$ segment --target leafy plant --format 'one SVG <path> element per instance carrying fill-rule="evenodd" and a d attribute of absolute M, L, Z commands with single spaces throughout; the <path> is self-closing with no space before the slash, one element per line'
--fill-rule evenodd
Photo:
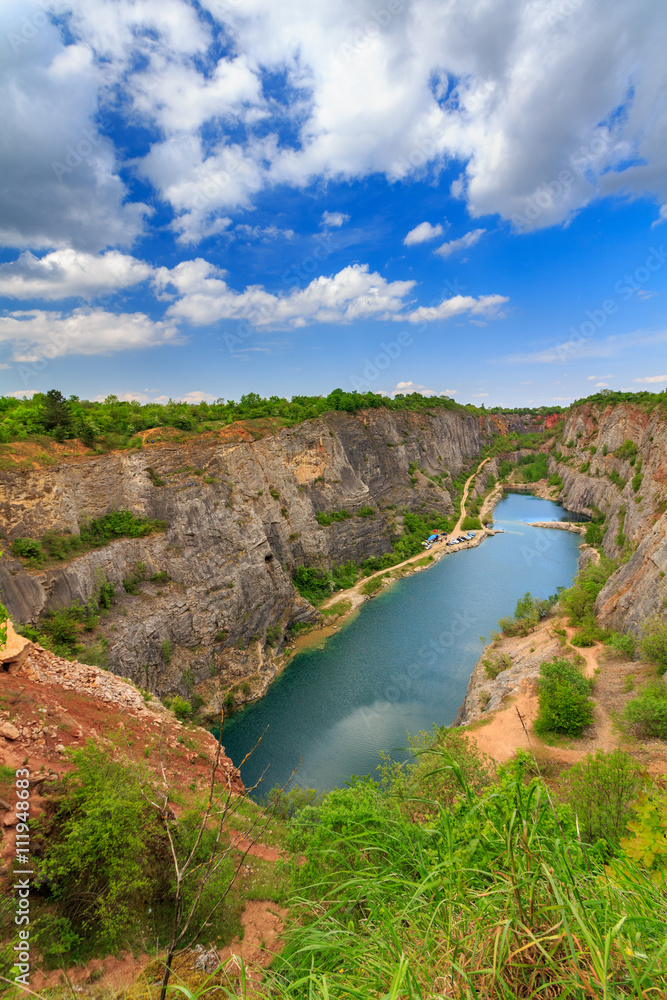
<path fill-rule="evenodd" d="M 188 701 L 177 694 L 173 699 L 170 706 L 179 721 L 183 722 L 189 720 L 193 714 L 192 704 Z"/>
<path fill-rule="evenodd" d="M 329 513 L 322 511 L 317 511 L 315 516 L 318 523 L 322 526 L 327 526 L 335 522 L 345 520 L 352 517 L 351 513 L 344 507 L 342 510 Z"/>
<path fill-rule="evenodd" d="M 59 906 L 60 917 L 68 922 L 69 934 L 83 938 L 93 935 L 99 949 L 111 951 L 118 949 L 138 923 L 152 888 L 161 882 L 158 871 L 148 860 L 156 847 L 157 824 L 141 791 L 139 775 L 113 759 L 107 749 L 89 741 L 84 747 L 70 752 L 74 769 L 63 778 L 52 816 L 39 822 L 38 833 L 43 838 L 44 856 L 40 866 L 42 878 L 48 880 Z M 76 952 L 67 956 L 69 960 L 77 957 Z"/>
<path fill-rule="evenodd" d="M 660 674 L 664 674 L 667 669 L 667 617 L 656 613 L 644 622 L 641 629 L 641 651 L 646 658 L 656 663 Z"/>
<path fill-rule="evenodd" d="M 591 686 L 574 663 L 567 659 L 556 658 L 542 664 L 538 683 L 539 709 L 534 726 L 537 733 L 561 733 L 571 736 L 581 736 L 584 728 L 593 721 L 593 707 L 589 699 Z"/>
<path fill-rule="evenodd" d="M 605 642 L 616 652 L 628 658 L 632 658 L 635 650 L 636 641 L 633 635 L 629 633 L 623 634 L 613 630 Z"/>
<path fill-rule="evenodd" d="M 636 736 L 643 738 L 655 738 L 667 740 L 667 686 L 660 682 L 655 682 L 644 686 L 638 698 L 631 700 L 625 707 L 623 714 L 623 720 Z"/>
<path fill-rule="evenodd" d="M 45 552 L 40 542 L 31 538 L 17 538 L 10 547 L 10 550 L 14 556 L 24 559 L 32 566 L 38 567 L 43 564 L 45 557 Z"/>
<path fill-rule="evenodd" d="M 625 460 L 631 459 L 637 455 L 638 451 L 637 445 L 629 439 L 626 439 L 622 445 L 618 448 L 616 450 L 614 454 L 619 458 Z"/>
<path fill-rule="evenodd" d="M 376 511 L 374 507 L 366 505 L 359 508 L 356 513 L 356 517 L 366 518 L 375 516 Z"/>
<path fill-rule="evenodd" d="M 565 797 L 578 817 L 582 837 L 591 844 L 603 839 L 617 848 L 633 814 L 632 804 L 646 783 L 646 778 L 639 764 L 625 751 L 618 749 L 611 752 L 598 751 L 593 755 L 589 753 L 583 761 L 572 766 L 564 776 Z"/>
<path fill-rule="evenodd" d="M 663 781 L 639 795 L 633 806 L 636 817 L 627 823 L 630 835 L 621 842 L 628 857 L 650 871 L 651 875 L 655 881 L 664 886 L 667 879 L 667 796 Z"/>
<path fill-rule="evenodd" d="M 519 635 L 524 636 L 528 634 L 550 610 L 556 601 L 556 596 L 545 599 L 540 599 L 532 596 L 530 592 L 526 592 L 523 597 L 518 599 L 514 614 L 500 619 L 498 623 L 502 631 L 509 636 Z"/>

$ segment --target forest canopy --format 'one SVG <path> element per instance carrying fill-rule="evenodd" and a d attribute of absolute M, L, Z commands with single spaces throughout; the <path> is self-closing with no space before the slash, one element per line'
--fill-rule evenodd
<path fill-rule="evenodd" d="M 287 426 L 333 411 L 355 412 L 362 409 L 377 408 L 418 411 L 454 410 L 474 415 L 507 412 L 530 413 L 540 415 L 561 411 L 558 407 L 510 410 L 501 408 L 487 409 L 469 404 L 463 405 L 446 396 L 426 396 L 416 393 L 391 397 L 376 393 L 347 392 L 339 388 L 326 395 L 297 395 L 289 399 L 275 395 L 265 398 L 253 392 L 243 395 L 238 402 L 221 398 L 213 402 L 190 403 L 171 400 L 163 404 L 121 400 L 110 394 L 103 402 L 84 400 L 73 394 L 67 398 L 58 390 L 52 389 L 45 393 L 35 393 L 32 399 L 0 396 L 0 444 L 22 440 L 35 435 L 46 435 L 60 441 L 77 438 L 90 448 L 102 439 L 115 447 L 129 439 L 142 431 L 158 427 L 171 427 L 186 432 L 214 430 L 239 420 L 274 419 Z"/>

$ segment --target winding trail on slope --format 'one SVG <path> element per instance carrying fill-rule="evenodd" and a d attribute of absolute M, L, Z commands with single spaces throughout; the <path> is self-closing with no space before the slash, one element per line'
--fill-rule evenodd
<path fill-rule="evenodd" d="M 362 579 L 346 590 L 337 591 L 320 605 L 321 608 L 326 608 L 343 601 L 351 601 L 351 608 L 347 615 L 367 599 L 361 590 L 370 581 L 387 573 L 400 570 L 424 559 L 424 553 L 419 553 L 387 569 L 378 571 Z M 461 499 L 459 520 L 448 536 L 453 537 L 460 533 L 463 522 L 467 516 L 466 505 L 471 484 L 481 469 L 491 459 L 488 457 L 483 460 L 466 481 Z M 471 541 L 461 545 L 461 548 L 468 548 L 476 546 L 491 533 L 487 530 L 483 530 Z M 448 553 L 443 544 L 432 556 L 434 563 Z"/>
<path fill-rule="evenodd" d="M 468 731 L 479 748 L 500 763 L 504 763 L 519 749 L 539 748 L 547 752 L 550 758 L 570 764 L 580 761 L 589 753 L 599 750 L 610 751 L 619 746 L 622 738 L 614 731 L 611 715 L 596 698 L 594 705 L 595 718 L 593 737 L 587 739 L 581 749 L 562 747 L 547 747 L 533 730 L 533 725 L 538 713 L 539 705 L 535 684 L 526 678 L 517 697 L 492 716 L 488 724 Z M 576 631 L 574 627 L 565 626 L 566 635 L 572 651 L 582 655 L 585 661 L 584 677 L 594 680 L 600 673 L 599 659 L 605 648 L 603 643 L 597 641 L 592 647 L 573 647 L 570 642 Z M 528 731 L 527 738 L 521 719 Z"/>

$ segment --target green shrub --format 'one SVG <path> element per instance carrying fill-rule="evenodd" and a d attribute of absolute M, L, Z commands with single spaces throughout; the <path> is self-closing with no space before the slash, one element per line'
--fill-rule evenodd
<path fill-rule="evenodd" d="M 590 682 L 584 678 L 580 671 L 570 660 L 556 658 L 541 665 L 538 685 L 539 699 L 539 709 L 534 729 L 540 734 L 552 732 L 565 734 L 571 736 L 581 736 L 584 728 L 593 721 L 593 706 L 588 698 L 591 688 Z"/>
<path fill-rule="evenodd" d="M 565 798 L 570 804 L 578 817 L 582 837 L 591 844 L 600 839 L 605 840 L 617 847 L 627 830 L 627 825 L 633 814 L 631 806 L 645 784 L 646 780 L 641 767 L 627 752 L 618 749 L 611 752 L 597 751 L 595 755 L 588 754 L 584 761 L 572 766 L 564 775 Z"/>
<path fill-rule="evenodd" d="M 483 527 L 478 517 L 466 516 L 462 523 L 462 531 L 479 530 Z"/>
<path fill-rule="evenodd" d="M 277 623 L 267 628 L 266 639 L 268 645 L 276 646 L 282 636 L 282 627 Z"/>
<path fill-rule="evenodd" d="M 46 555 L 40 542 L 31 538 L 18 538 L 11 545 L 10 550 L 14 556 L 27 560 L 31 566 L 42 566 Z"/>
<path fill-rule="evenodd" d="M 608 633 L 600 627 L 594 614 L 591 613 L 584 616 L 580 622 L 580 626 L 576 631 L 570 640 L 572 645 L 576 647 L 592 647 L 596 642 L 603 641 L 607 638 Z"/>
<path fill-rule="evenodd" d="M 100 583 L 98 597 L 98 604 L 101 609 L 108 610 L 111 606 L 112 601 L 115 597 L 115 589 L 112 583 L 105 580 Z"/>
<path fill-rule="evenodd" d="M 631 700 L 625 707 L 623 714 L 623 720 L 635 735 L 644 739 L 655 738 L 667 740 L 667 686 L 661 682 L 655 682 L 644 687 L 638 698 Z"/>
<path fill-rule="evenodd" d="M 375 516 L 376 511 L 374 507 L 367 505 L 359 508 L 355 516 L 363 518 Z"/>
<path fill-rule="evenodd" d="M 660 674 L 664 674 L 667 669 L 667 618 L 659 614 L 655 614 L 644 622 L 641 629 L 641 651 L 646 658 L 656 663 Z"/>
<path fill-rule="evenodd" d="M 597 563 L 589 562 L 578 574 L 572 587 L 560 593 L 559 602 L 567 614 L 571 625 L 581 625 L 593 615 L 596 598 L 609 577 L 616 567 L 615 563 L 603 556 Z"/>
<path fill-rule="evenodd" d="M 164 663 L 168 664 L 171 660 L 172 656 L 172 645 L 169 640 L 165 640 L 161 643 L 160 650 L 160 654 L 162 659 Z"/>
<path fill-rule="evenodd" d="M 333 523 L 351 518 L 352 516 L 346 508 L 343 508 L 342 510 L 329 513 L 322 511 L 317 511 L 315 516 L 318 523 L 322 526 L 328 526 Z"/>
<path fill-rule="evenodd" d="M 625 460 L 631 459 L 637 455 L 638 449 L 637 445 L 632 441 L 627 438 L 619 448 L 617 448 L 614 454 L 619 458 Z"/>
<path fill-rule="evenodd" d="M 633 805 L 635 816 L 628 824 L 630 835 L 622 841 L 622 847 L 629 858 L 649 871 L 653 880 L 663 888 L 667 880 L 667 840 L 664 833 L 667 828 L 667 795 L 664 788 L 654 787 L 641 793 Z"/>
<path fill-rule="evenodd" d="M 622 634 L 613 630 L 606 640 L 606 643 L 616 652 L 630 659 L 633 657 L 636 643 L 635 637 L 630 633 Z"/>
<path fill-rule="evenodd" d="M 556 601 L 557 595 L 546 599 L 540 599 L 532 596 L 529 591 L 523 597 L 518 599 L 514 614 L 500 619 L 498 623 L 502 631 L 509 636 L 519 635 L 524 636 L 528 634 L 550 610 Z"/>
<path fill-rule="evenodd" d="M 71 752 L 74 769 L 63 777 L 52 818 L 40 820 L 38 836 L 43 835 L 44 855 L 40 865 L 40 875 L 49 881 L 63 921 L 67 921 L 68 937 L 73 945 L 77 938 L 94 936 L 97 945 L 105 951 L 115 951 L 126 942 L 128 933 L 136 929 L 150 893 L 152 876 L 161 881 L 147 860 L 152 838 L 158 836 L 157 817 L 141 793 L 139 774 L 115 761 L 107 748 L 90 741 L 86 746 Z M 67 956 L 68 962 L 80 957 L 76 952 Z"/>
<path fill-rule="evenodd" d="M 171 709 L 174 713 L 179 721 L 184 722 L 191 718 L 193 713 L 193 707 L 190 702 L 178 695 L 176 695 L 171 702 Z"/>
<path fill-rule="evenodd" d="M 81 654 L 85 648 L 81 641 L 85 633 L 92 633 L 98 625 L 99 619 L 96 607 L 92 601 L 88 606 L 77 603 L 49 612 L 38 624 L 37 628 L 23 627 L 20 631 L 33 642 L 38 642 L 58 656 L 71 659 Z M 104 600 L 108 592 L 104 591 L 100 598 Z"/>
<path fill-rule="evenodd" d="M 585 539 L 586 543 L 594 547 L 598 548 L 602 545 L 606 529 L 603 525 L 590 522 L 586 526 Z"/>

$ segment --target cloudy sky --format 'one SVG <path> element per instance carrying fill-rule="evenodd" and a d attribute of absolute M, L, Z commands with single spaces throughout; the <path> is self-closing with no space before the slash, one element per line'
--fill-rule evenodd
<path fill-rule="evenodd" d="M 488 405 L 565 403 L 603 387 L 663 389 L 667 384 L 667 8 L 658 0 L 253 0 L 4 0 L 0 13 L 0 309 L 0 391 L 17 395 L 55 388 L 84 397 L 237 399 L 246 391 L 284 395 L 327 392 L 336 386 L 392 393 L 420 389 Z"/>

